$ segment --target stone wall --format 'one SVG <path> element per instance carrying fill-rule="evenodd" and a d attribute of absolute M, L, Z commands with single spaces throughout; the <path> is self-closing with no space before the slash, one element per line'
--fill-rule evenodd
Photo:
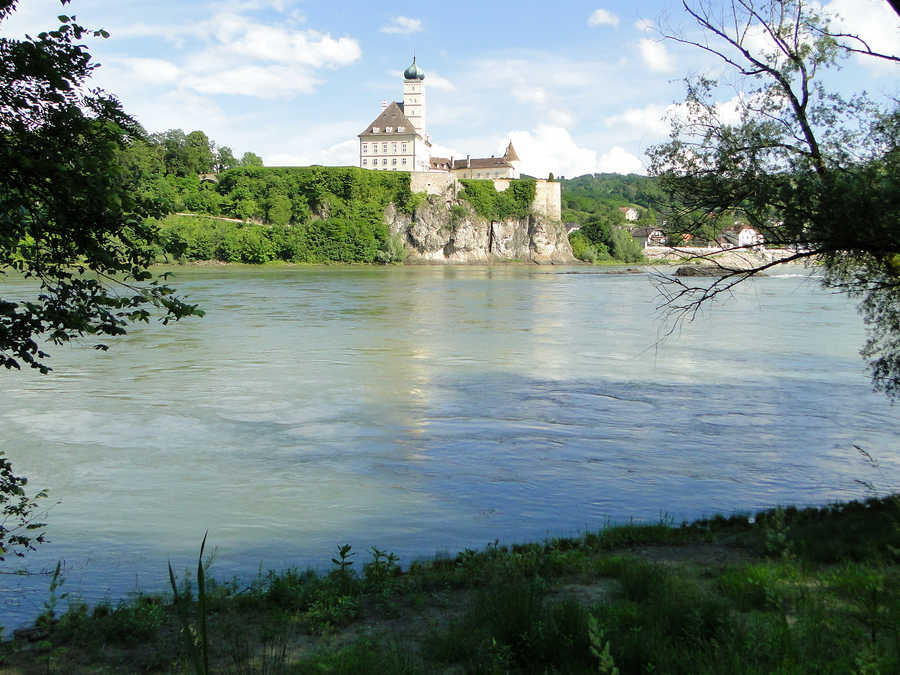
<path fill-rule="evenodd" d="M 535 213 L 554 220 L 561 220 L 561 183 L 557 181 L 550 181 L 541 179 L 536 182 L 536 194 L 532 209 Z"/>
<path fill-rule="evenodd" d="M 450 193 L 455 197 L 461 187 L 456 177 L 449 173 L 445 172 L 412 172 L 410 188 L 413 193 L 417 193 L 424 192 L 429 195 L 442 195 Z"/>
<path fill-rule="evenodd" d="M 457 177 L 452 174 L 444 172 L 411 172 L 411 186 L 412 193 L 424 192 L 429 195 L 441 195 L 455 198 L 462 188 Z M 536 182 L 536 196 L 531 208 L 533 214 L 555 221 L 561 220 L 561 183 L 556 181 L 552 182 L 539 178 Z M 492 178 L 496 192 L 501 192 L 508 189 L 511 179 Z"/>

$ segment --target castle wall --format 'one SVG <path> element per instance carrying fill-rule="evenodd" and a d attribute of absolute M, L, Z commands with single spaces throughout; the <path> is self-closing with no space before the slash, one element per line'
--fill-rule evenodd
<path fill-rule="evenodd" d="M 448 172 L 435 172 L 417 171 L 411 173 L 410 189 L 412 193 L 424 192 L 430 195 L 437 195 L 444 194 L 452 190 L 453 196 L 459 191 L 460 187 L 457 178 Z"/>
<path fill-rule="evenodd" d="M 561 183 L 557 181 L 551 181 L 540 179 L 536 181 L 536 194 L 534 202 L 532 206 L 533 211 L 553 220 L 561 220 Z"/>
<path fill-rule="evenodd" d="M 452 194 L 454 197 L 461 189 L 457 176 L 444 172 L 412 172 L 410 186 L 412 193 L 424 192 L 430 195 Z M 555 221 L 561 220 L 561 182 L 538 179 L 536 183 L 536 189 L 535 198 L 532 204 L 532 212 L 536 214 Z M 510 184 L 510 178 L 497 178 L 492 180 L 496 191 L 501 192 L 507 190 Z"/>

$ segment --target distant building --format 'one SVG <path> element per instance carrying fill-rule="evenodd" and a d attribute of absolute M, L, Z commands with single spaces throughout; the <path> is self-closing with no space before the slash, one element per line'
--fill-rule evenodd
<path fill-rule="evenodd" d="M 764 244 L 764 237 L 758 230 L 747 224 L 741 223 L 727 229 L 717 238 L 716 243 L 723 248 L 747 248 L 762 245 Z"/>
<path fill-rule="evenodd" d="M 425 73 L 417 64 L 414 56 L 413 62 L 403 73 L 403 87 L 404 97 L 402 102 L 382 102 L 381 114 L 359 134 L 359 167 L 368 169 L 419 172 L 431 172 L 450 173 L 458 178 L 515 179 L 520 177 L 519 166 L 521 162 L 510 140 L 503 157 L 475 158 L 467 155 L 465 159 L 431 157 L 431 141 L 426 129 L 426 100 Z"/>
<path fill-rule="evenodd" d="M 631 230 L 631 235 L 636 242 L 643 248 L 651 246 L 667 246 L 667 237 L 663 230 L 653 227 L 642 227 Z"/>
<path fill-rule="evenodd" d="M 620 213 L 621 211 L 626 221 L 633 222 L 638 220 L 640 216 L 638 209 L 631 207 L 619 207 Z"/>

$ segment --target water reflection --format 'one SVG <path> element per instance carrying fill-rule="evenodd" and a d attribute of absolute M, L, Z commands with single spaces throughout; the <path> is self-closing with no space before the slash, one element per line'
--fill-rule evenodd
<path fill-rule="evenodd" d="M 610 275 L 582 269 L 405 267 L 193 270 L 182 273 L 179 285 L 207 310 L 206 318 L 170 327 L 141 326 L 104 354 L 80 346 L 56 351 L 53 375 L 6 374 L 0 398 L 0 442 L 22 472 L 62 502 L 49 513 L 51 544 L 25 559 L 30 569 L 51 568 L 60 557 L 70 565 L 69 589 L 91 599 L 164 584 L 166 558 L 187 565 L 205 528 L 218 548 L 218 574 L 255 574 L 258 565 L 323 564 L 338 541 L 391 548 L 404 557 L 594 527 L 610 519 L 654 519 L 665 512 L 679 519 L 788 502 L 817 503 L 864 494 L 856 478 L 879 482 L 898 476 L 894 410 L 871 392 L 856 351 L 863 338 L 853 307 L 797 278 L 761 279 L 661 344 L 655 296 L 646 275 Z M 28 578 L 4 578 L 8 626 L 34 615 L 45 598 L 46 584 Z M 851 445 L 863 446 L 879 459 L 883 473 L 875 477 Z"/>

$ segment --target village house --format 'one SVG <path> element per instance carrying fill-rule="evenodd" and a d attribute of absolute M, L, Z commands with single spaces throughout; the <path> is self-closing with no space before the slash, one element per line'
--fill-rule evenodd
<path fill-rule="evenodd" d="M 716 244 L 722 248 L 748 248 L 764 244 L 764 238 L 758 230 L 745 223 L 739 223 L 734 226 L 726 229 L 716 240 Z"/>
<path fill-rule="evenodd" d="M 667 246 L 667 237 L 663 230 L 655 227 L 641 227 L 631 230 L 631 235 L 636 242 L 643 248 L 654 246 Z"/>
<path fill-rule="evenodd" d="M 637 208 L 628 206 L 630 207 L 619 207 L 619 210 L 623 215 L 626 221 L 631 222 L 635 222 L 640 218 L 640 214 Z"/>

